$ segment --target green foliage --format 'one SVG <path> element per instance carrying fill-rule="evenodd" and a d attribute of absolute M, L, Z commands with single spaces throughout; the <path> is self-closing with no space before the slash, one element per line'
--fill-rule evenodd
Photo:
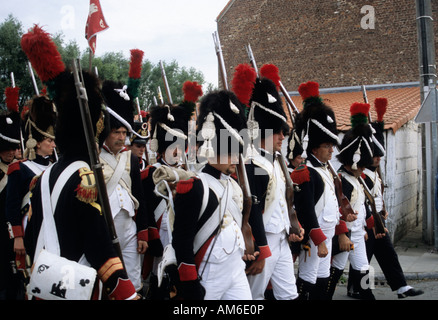
<path fill-rule="evenodd" d="M 26 102 L 35 94 L 27 66 L 27 58 L 22 50 L 20 45 L 21 37 L 24 33 L 22 24 L 10 14 L 0 26 L 0 89 L 2 94 L 6 87 L 11 85 L 10 73 L 14 72 L 16 85 L 20 88 L 20 110 Z M 92 56 L 90 69 L 90 50 L 81 51 L 77 42 L 72 40 L 65 44 L 62 33 L 56 33 L 53 38 L 67 68 L 71 67 L 73 59 L 79 58 L 83 69 L 98 73 L 99 79 L 118 81 L 128 85 L 128 78 L 130 57 L 125 57 L 122 52 L 108 52 L 98 57 Z M 144 58 L 141 77 L 138 86 L 138 93 L 141 109 L 146 110 L 155 103 L 155 99 L 159 104 L 158 88 L 161 89 L 165 103 L 169 101 L 167 97 L 159 62 L 155 64 Z M 183 98 L 182 86 L 186 80 L 195 81 L 205 86 L 203 73 L 193 68 L 180 67 L 174 59 L 171 63 L 163 62 L 164 67 L 174 105 L 182 102 Z M 213 86 L 210 84 L 202 90 L 206 93 L 213 90 Z M 35 73 L 39 91 L 43 86 Z M 4 93 L 2 97 L 0 108 L 5 108 L 4 99 Z"/>

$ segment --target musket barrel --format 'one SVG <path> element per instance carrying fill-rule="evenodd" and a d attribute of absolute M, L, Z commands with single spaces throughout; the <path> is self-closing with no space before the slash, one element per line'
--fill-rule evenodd
<path fill-rule="evenodd" d="M 95 176 L 102 212 L 109 230 L 112 242 L 116 252 L 123 264 L 123 258 L 112 215 L 103 172 L 102 164 L 100 162 L 97 147 L 95 140 L 95 136 L 89 109 L 87 93 L 85 88 L 79 59 L 74 59 L 72 65 L 73 73 L 77 95 L 87 146 L 88 154 L 90 158 L 91 169 L 93 170 Z"/>
<path fill-rule="evenodd" d="M 27 61 L 28 67 L 32 82 L 34 89 L 36 95 L 39 95 L 39 92 L 38 88 L 34 74 L 32 66 L 30 62 L 31 61 Z"/>
<path fill-rule="evenodd" d="M 173 104 L 172 98 L 169 85 L 168 84 L 167 78 L 163 63 L 164 62 L 160 61 L 160 65 L 163 81 L 165 86 L 165 90 L 168 98 L 169 103 L 172 104 Z"/>

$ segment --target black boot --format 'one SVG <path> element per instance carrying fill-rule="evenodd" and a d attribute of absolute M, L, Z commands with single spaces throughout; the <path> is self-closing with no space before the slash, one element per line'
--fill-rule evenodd
<path fill-rule="evenodd" d="M 369 278 L 369 271 L 363 272 L 356 270 L 352 269 L 351 275 L 353 276 L 353 283 L 352 281 L 353 288 L 357 289 L 359 293 L 359 299 L 364 300 L 375 300 L 375 298 L 370 287 Z"/>
<path fill-rule="evenodd" d="M 299 295 L 297 299 L 298 300 L 310 300 L 311 297 L 315 288 L 315 284 L 313 284 L 302 279 L 298 277 L 296 282 L 297 290 Z"/>
<path fill-rule="evenodd" d="M 316 284 L 314 289 L 310 297 L 310 300 L 329 300 L 328 297 L 327 293 L 328 289 L 328 285 L 330 278 L 331 277 L 326 277 L 328 278 L 317 278 Z"/>
<path fill-rule="evenodd" d="M 330 275 L 327 288 L 327 300 L 332 300 L 337 284 L 338 283 L 340 278 L 343 274 L 343 270 L 338 269 L 334 267 L 331 267 L 330 270 Z"/>

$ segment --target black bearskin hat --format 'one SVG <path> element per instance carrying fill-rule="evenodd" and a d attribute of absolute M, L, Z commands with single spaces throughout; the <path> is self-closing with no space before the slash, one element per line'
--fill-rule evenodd
<path fill-rule="evenodd" d="M 199 113 L 197 125 L 198 135 L 198 140 L 202 144 L 199 149 L 199 156 L 205 158 L 234 153 L 242 153 L 244 144 L 246 140 L 246 130 L 241 130 L 246 128 L 246 120 L 244 107 L 233 92 L 224 90 L 209 93 L 202 98 L 199 109 Z"/>
<path fill-rule="evenodd" d="M 75 86 L 73 74 L 68 71 L 61 74 L 57 79 L 55 88 L 56 92 L 54 100 L 58 111 L 58 116 L 56 124 L 56 138 L 57 146 L 61 154 L 77 155 L 88 154 L 86 139 Z M 99 80 L 96 76 L 85 71 L 82 72 L 87 93 L 89 110 L 96 141 L 101 147 L 109 132 L 109 116 L 103 108 L 104 106 Z"/>
<path fill-rule="evenodd" d="M 301 142 L 297 134 L 295 129 L 291 131 L 291 132 L 288 139 L 287 152 L 287 158 L 291 160 L 295 158 L 303 153 L 303 149 L 301 143 Z"/>
<path fill-rule="evenodd" d="M 359 167 L 367 167 L 373 163 L 373 157 L 374 147 L 372 135 L 373 135 L 373 129 L 368 123 L 369 104 L 363 103 L 353 103 L 350 108 L 352 128 L 348 131 L 346 133 L 342 140 L 339 153 L 337 156 L 338 160 L 344 165 L 351 165 L 353 170 L 355 170 Z"/>
<path fill-rule="evenodd" d="M 310 81 L 300 85 L 298 90 L 303 100 L 304 107 L 302 112 L 296 117 L 296 131 L 301 140 L 303 151 L 303 158 L 307 158 L 307 156 L 314 148 L 318 148 L 322 143 L 333 143 L 335 146 L 339 144 L 339 140 L 337 136 L 337 128 L 335 116 L 333 110 L 323 102 L 319 94 L 319 84 L 315 82 Z"/>
<path fill-rule="evenodd" d="M 20 116 L 18 112 L 7 112 L 0 115 L 0 152 L 3 151 L 18 149 L 20 145 Z"/>
<path fill-rule="evenodd" d="M 111 80 L 107 80 L 103 82 L 102 88 L 102 92 L 110 114 L 110 125 L 111 129 L 116 129 L 122 127 L 127 128 L 128 132 L 132 132 L 132 128 L 134 119 L 134 105 L 132 99 L 127 92 L 127 86 L 125 86 L 120 82 L 116 82 Z"/>
<path fill-rule="evenodd" d="M 24 157 L 30 160 L 35 159 L 35 149 L 37 142 L 42 142 L 46 137 L 55 140 L 55 125 L 57 114 L 53 101 L 44 96 L 35 96 L 29 103 L 29 110 L 23 114 L 24 136 L 25 146 Z"/>
<path fill-rule="evenodd" d="M 151 139 L 151 150 L 160 154 L 164 153 L 169 146 L 175 143 L 180 144 L 184 151 L 185 149 L 188 131 L 188 124 L 192 116 L 191 111 L 181 106 L 158 105 L 151 108 L 150 113 L 150 124 L 151 128 L 150 133 Z"/>

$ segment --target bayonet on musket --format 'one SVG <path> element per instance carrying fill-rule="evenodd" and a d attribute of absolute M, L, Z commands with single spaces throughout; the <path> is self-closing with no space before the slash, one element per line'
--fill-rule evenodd
<path fill-rule="evenodd" d="M 252 229 L 249 223 L 249 218 L 252 206 L 252 196 L 250 188 L 246 170 L 244 160 L 242 153 L 239 153 L 239 161 L 237 165 L 237 174 L 239 186 L 241 187 L 243 194 L 242 226 L 241 229 L 244 238 L 245 246 L 245 254 L 253 255 L 255 250 L 252 232 Z M 219 38 L 217 32 L 213 33 L 213 38 L 217 55 L 220 72 L 222 83 L 224 90 L 229 90 L 223 56 Z"/>
<path fill-rule="evenodd" d="M 160 61 L 160 66 L 163 80 L 165 88 L 165 89 L 168 99 L 169 104 L 173 104 L 172 98 L 169 85 L 167 79 L 166 74 L 163 63 L 164 62 Z"/>

